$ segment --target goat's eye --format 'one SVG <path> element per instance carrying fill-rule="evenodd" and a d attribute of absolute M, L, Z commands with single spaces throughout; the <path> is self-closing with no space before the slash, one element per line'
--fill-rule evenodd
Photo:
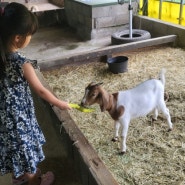
<path fill-rule="evenodd" d="M 94 93 L 90 95 L 93 97 L 97 95 Z"/>

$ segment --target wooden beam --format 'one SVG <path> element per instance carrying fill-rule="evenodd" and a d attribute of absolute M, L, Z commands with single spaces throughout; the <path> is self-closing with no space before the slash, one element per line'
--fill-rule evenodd
<path fill-rule="evenodd" d="M 148 39 L 135 42 L 128 43 L 119 45 L 114 45 L 103 48 L 98 49 L 86 52 L 82 52 L 75 55 L 71 55 L 67 57 L 63 58 L 57 58 L 51 61 L 44 61 L 39 63 L 41 70 L 44 70 L 59 67 L 63 65 L 74 64 L 80 63 L 79 64 L 86 62 L 85 61 L 94 59 L 99 58 L 106 55 L 109 56 L 113 54 L 136 49 L 141 48 L 147 47 L 164 44 L 169 43 L 174 43 L 177 37 L 176 35 L 166 35 L 168 36 L 163 36 L 155 38 Z"/>

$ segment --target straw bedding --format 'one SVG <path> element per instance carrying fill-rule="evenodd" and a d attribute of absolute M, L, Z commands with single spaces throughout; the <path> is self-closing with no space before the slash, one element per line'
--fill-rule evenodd
<path fill-rule="evenodd" d="M 167 132 L 168 126 L 164 117 L 160 113 L 158 120 L 154 122 L 151 121 L 151 114 L 144 117 L 135 119 L 131 121 L 128 133 L 127 144 L 127 150 L 126 154 L 122 156 L 118 155 L 119 149 L 119 142 L 115 143 L 111 142 L 113 135 L 113 121 L 107 113 L 102 113 L 97 105 L 92 106 L 97 110 L 92 113 L 84 113 L 74 110 L 70 111 L 71 116 L 95 149 L 120 185 L 181 185 L 185 184 L 185 100 L 185 82 L 184 78 L 185 72 L 185 53 L 183 49 L 177 48 L 173 48 L 166 46 L 159 46 L 157 47 L 137 50 L 120 54 L 128 56 L 129 60 L 128 67 L 128 72 L 120 74 L 113 74 L 109 71 L 106 63 L 96 62 L 78 66 L 65 66 L 59 69 L 53 71 L 43 72 L 44 76 L 49 84 L 53 89 L 57 96 L 64 100 L 74 103 L 79 103 L 83 96 L 86 85 L 92 81 L 99 82 L 104 82 L 103 87 L 108 91 L 112 93 L 122 90 L 128 89 L 149 78 L 157 78 L 161 68 L 166 68 L 166 92 L 168 92 L 170 99 L 166 104 L 169 109 L 174 127 L 173 132 Z"/>

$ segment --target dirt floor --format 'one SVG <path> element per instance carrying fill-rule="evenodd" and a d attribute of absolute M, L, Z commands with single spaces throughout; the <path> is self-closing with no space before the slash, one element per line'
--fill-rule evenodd
<path fill-rule="evenodd" d="M 156 47 L 139 49 L 134 51 L 121 53 L 129 58 L 128 71 L 127 73 L 114 74 L 110 72 L 106 63 L 98 62 L 94 62 L 86 65 L 74 66 L 67 66 L 53 71 L 45 72 L 43 74 L 55 93 L 62 99 L 74 103 L 79 103 L 83 96 L 86 85 L 92 81 L 99 82 L 104 82 L 103 87 L 111 93 L 132 88 L 139 83 L 150 78 L 158 78 L 158 74 L 161 68 L 166 68 L 166 92 L 168 92 L 170 99 L 166 104 L 169 109 L 174 127 L 173 132 L 167 132 L 168 126 L 164 117 L 160 113 L 158 120 L 154 122 L 151 121 L 151 115 L 136 119 L 131 121 L 128 134 L 127 145 L 127 153 L 123 156 L 118 156 L 119 143 L 112 143 L 111 140 L 113 136 L 113 121 L 107 113 L 101 113 L 99 107 L 94 104 L 96 111 L 92 113 L 83 113 L 76 110 L 69 111 L 76 123 L 88 139 L 104 162 L 113 174 L 120 185 L 149 185 L 153 184 L 160 185 L 181 185 L 185 184 L 185 118 L 184 114 L 185 112 L 185 83 L 184 79 L 185 69 L 185 53 L 183 49 L 177 48 L 173 48 L 166 46 L 158 46 Z"/>

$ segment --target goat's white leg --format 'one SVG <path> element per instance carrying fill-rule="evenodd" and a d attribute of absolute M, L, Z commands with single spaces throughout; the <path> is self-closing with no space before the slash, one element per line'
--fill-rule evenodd
<path fill-rule="evenodd" d="M 170 131 L 173 129 L 173 125 L 171 121 L 171 117 L 169 111 L 169 109 L 167 108 L 165 103 L 162 103 L 161 106 L 161 110 L 164 116 L 166 117 L 169 128 L 169 132 Z"/>
<path fill-rule="evenodd" d="M 124 121 L 122 124 L 121 140 L 121 154 L 124 154 L 126 151 L 126 142 L 128 130 L 129 125 L 129 121 Z"/>
<path fill-rule="evenodd" d="M 118 141 L 119 137 L 119 133 L 120 123 L 119 121 L 115 121 L 114 126 L 114 133 L 115 131 L 114 136 L 112 140 L 114 142 Z"/>
<path fill-rule="evenodd" d="M 151 117 L 155 120 L 157 120 L 158 114 L 158 109 L 156 107 L 153 112 L 153 117 Z"/>

